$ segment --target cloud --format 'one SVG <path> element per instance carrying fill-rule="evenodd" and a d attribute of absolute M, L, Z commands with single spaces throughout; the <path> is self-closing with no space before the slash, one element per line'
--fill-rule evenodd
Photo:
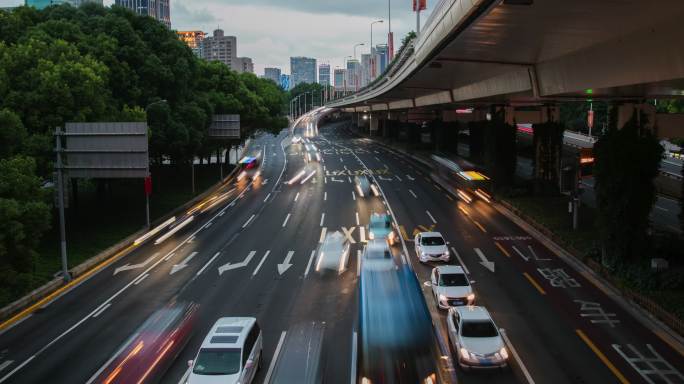
<path fill-rule="evenodd" d="M 213 14 L 208 11 L 207 8 L 189 9 L 181 3 L 176 2 L 172 4 L 172 19 L 177 20 L 187 25 L 200 24 L 215 23 L 220 20 Z"/>

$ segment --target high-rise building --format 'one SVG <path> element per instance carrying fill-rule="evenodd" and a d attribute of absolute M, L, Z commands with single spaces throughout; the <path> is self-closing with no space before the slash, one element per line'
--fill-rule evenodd
<path fill-rule="evenodd" d="M 280 68 L 270 67 L 266 67 L 264 70 L 264 78 L 269 79 L 273 81 L 277 84 L 280 84 L 281 76 L 281 70 Z"/>
<path fill-rule="evenodd" d="M 213 31 L 213 36 L 205 37 L 201 44 L 202 58 L 209 61 L 218 61 L 223 63 L 232 69 L 236 69 L 239 64 L 237 58 L 237 41 L 235 36 L 225 36 L 223 29 L 217 29 Z"/>
<path fill-rule="evenodd" d="M 253 61 L 251 58 L 247 57 L 239 57 L 235 60 L 237 64 L 235 68 L 233 68 L 234 70 L 240 73 L 254 73 L 254 68 Z"/>
<path fill-rule="evenodd" d="M 201 44 L 205 37 L 206 37 L 206 33 L 202 31 L 177 31 L 177 34 L 180 40 L 186 43 L 192 50 L 195 55 L 202 58 L 202 53 Z"/>
<path fill-rule="evenodd" d="M 290 86 L 293 88 L 301 83 L 316 83 L 316 58 L 298 57 L 290 57 L 291 73 L 291 79 Z"/>
<path fill-rule="evenodd" d="M 319 70 L 318 80 L 319 84 L 326 86 L 331 85 L 330 78 L 330 65 L 328 64 L 320 64 L 319 67 L 318 72 Z"/>
<path fill-rule="evenodd" d="M 336 68 L 334 71 L 334 85 L 336 90 L 341 91 L 339 90 L 344 90 L 345 86 L 346 70 L 341 68 Z"/>
<path fill-rule="evenodd" d="M 360 80 L 361 66 L 359 61 L 355 59 L 347 60 L 346 87 L 347 90 L 357 91 L 360 87 Z"/>
<path fill-rule="evenodd" d="M 152 17 L 160 21 L 170 28 L 171 27 L 170 8 L 170 0 L 115 0 L 115 5 L 124 7 L 132 10 L 138 14 Z"/>
<path fill-rule="evenodd" d="M 289 90 L 290 88 L 290 79 L 291 79 L 290 75 L 285 74 L 281 74 L 280 81 L 280 85 L 283 90 Z"/>
<path fill-rule="evenodd" d="M 375 68 L 375 73 L 371 73 L 371 80 L 379 76 L 384 72 L 387 67 L 389 54 L 389 49 L 387 48 L 387 44 L 379 44 L 374 48 L 375 52 L 375 59 L 374 57 L 375 62 L 373 64 Z"/>
<path fill-rule="evenodd" d="M 372 55 L 370 53 L 366 54 L 361 54 L 361 66 L 360 70 L 361 72 L 359 82 L 359 87 L 364 87 L 370 83 L 371 79 L 372 67 L 372 63 L 371 59 Z"/>
<path fill-rule="evenodd" d="M 89 3 L 93 3 L 103 5 L 103 0 L 25 0 L 25 6 L 32 6 L 38 9 L 43 9 L 51 5 L 70 4 L 77 7 L 84 4 Z"/>

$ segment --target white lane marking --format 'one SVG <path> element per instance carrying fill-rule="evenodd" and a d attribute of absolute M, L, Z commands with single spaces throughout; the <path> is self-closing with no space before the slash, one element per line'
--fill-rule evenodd
<path fill-rule="evenodd" d="M 415 198 L 417 199 L 417 195 L 410 189 L 409 188 L 409 193 Z"/>
<path fill-rule="evenodd" d="M 293 251 L 288 251 L 288 252 L 283 262 L 277 265 L 277 269 L 279 274 L 280 275 L 284 274 L 292 265 L 291 260 L 295 252 Z"/>
<path fill-rule="evenodd" d="M 287 332 L 286 331 L 282 331 L 282 332 L 277 345 L 274 353 L 273 358 L 269 366 L 266 376 L 264 380 L 264 384 L 270 384 L 271 376 L 279 355 L 284 340 Z"/>
<path fill-rule="evenodd" d="M 172 252 L 170 253 L 162 260 L 166 261 L 170 260 L 175 254 L 176 253 Z"/>
<path fill-rule="evenodd" d="M 269 193 L 264 200 L 264 203 L 267 202 L 267 201 L 271 195 L 271 193 Z"/>
<path fill-rule="evenodd" d="M 156 252 L 150 257 L 145 261 L 142 263 L 132 265 L 130 264 L 126 264 L 123 266 L 116 268 L 114 272 L 114 275 L 116 275 L 120 272 L 130 270 L 142 268 L 144 267 L 157 257 L 159 254 L 159 252 Z"/>
<path fill-rule="evenodd" d="M 173 266 L 170 272 L 170 276 L 181 270 L 187 267 L 189 262 L 196 256 L 198 252 L 193 252 L 188 256 L 180 263 Z"/>
<path fill-rule="evenodd" d="M 224 215 L 225 214 L 225 210 L 221 210 L 223 211 L 219 212 L 218 216 L 220 217 Z"/>
<path fill-rule="evenodd" d="M 204 226 L 205 229 L 210 227 L 213 223 L 214 222 L 210 221 Z"/>
<path fill-rule="evenodd" d="M 669 212 L 669 210 L 665 208 L 663 208 L 657 205 L 655 205 L 655 209 L 656 208 L 663 211 Z"/>
<path fill-rule="evenodd" d="M 191 372 L 192 367 L 188 367 L 184 374 L 182 376 L 178 383 L 179 384 L 186 384 L 187 382 L 187 380 Z"/>
<path fill-rule="evenodd" d="M 509 348 L 513 356 L 517 363 L 523 373 L 528 384 L 536 384 L 529 372 L 519 355 L 517 351 L 511 342 L 506 333 L 505 329 L 500 329 L 500 333 L 506 344 Z"/>
<path fill-rule="evenodd" d="M 145 274 L 140 277 L 140 278 L 135 281 L 134 285 L 138 285 L 144 280 L 148 277 L 149 277 L 149 274 Z"/>
<path fill-rule="evenodd" d="M 196 274 L 196 276 L 198 276 L 207 268 L 208 268 L 211 263 L 219 256 L 221 252 L 217 252 Z"/>
<path fill-rule="evenodd" d="M 431 214 L 430 212 L 426 210 L 427 215 L 428 215 L 433 223 L 433 224 L 437 224 L 436 220 L 435 219 Z"/>
<path fill-rule="evenodd" d="M 255 217 L 255 214 L 252 214 L 248 220 L 244 223 L 242 227 L 243 229 L 247 227 Z"/>
<path fill-rule="evenodd" d="M 0 383 L 1 383 L 5 381 L 15 373 L 21 369 L 33 360 L 36 356 L 37 355 L 34 355 L 30 357 L 25 361 L 0 379 Z"/>
<path fill-rule="evenodd" d="M 282 225 L 282 227 L 285 227 L 286 226 L 289 219 L 291 215 L 292 214 L 288 213 Z"/>
<path fill-rule="evenodd" d="M 1 364 L 0 365 L 0 372 L 7 368 L 9 366 L 15 361 L 13 360 L 9 360 L 7 361 L 6 361 Z"/>
<path fill-rule="evenodd" d="M 684 382 L 684 376 L 667 361 L 653 348 L 651 344 L 646 344 L 647 349 L 650 351 L 650 354 L 643 354 L 631 344 L 627 344 L 627 348 L 631 351 L 631 355 L 625 352 L 622 345 L 616 344 L 611 345 L 621 356 L 624 359 L 634 368 L 644 380 L 650 384 L 661 383 L 680 383 Z"/>
<path fill-rule="evenodd" d="M 263 264 L 270 253 L 270 250 L 267 250 L 262 258 L 260 262 L 257 266 L 252 275 L 252 276 L 256 276 L 256 275 L 260 269 Z"/>
<path fill-rule="evenodd" d="M 327 177 L 324 177 L 324 183 L 328 184 L 327 183 Z"/>
<path fill-rule="evenodd" d="M 343 162 L 343 160 L 340 156 L 340 162 Z"/>
<path fill-rule="evenodd" d="M 379 162 L 382 161 L 377 157 L 373 157 Z"/>
<path fill-rule="evenodd" d="M 351 183 L 352 182 L 350 177 L 348 175 L 348 182 Z"/>
<path fill-rule="evenodd" d="M 356 200 L 356 196 L 354 191 L 352 191 L 352 197 L 354 201 Z"/>
<path fill-rule="evenodd" d="M 194 216 L 190 216 L 190 217 L 186 219 L 186 220 L 179 224 L 168 232 L 157 239 L 153 244 L 158 245 L 170 237 L 194 220 Z"/>
<path fill-rule="evenodd" d="M 319 243 L 323 243 L 324 241 L 327 229 L 326 227 L 323 227 L 321 231 L 320 240 L 319 238 Z"/>
<path fill-rule="evenodd" d="M 316 253 L 316 250 L 312 250 L 310 258 L 307 264 L 306 271 L 305 269 L 304 277 L 307 277 L 308 273 L 309 273 L 312 262 Z"/>
<path fill-rule="evenodd" d="M 294 199 L 295 203 L 297 201 L 300 195 L 300 194 L 298 191 Z"/>
<path fill-rule="evenodd" d="M 451 247 L 451 249 L 454 255 L 455 255 L 461 266 L 467 275 L 470 275 L 470 273 L 468 269 L 459 254 L 454 247 Z"/>
<path fill-rule="evenodd" d="M 324 192 L 324 196 L 323 200 L 326 201 L 327 199 L 327 192 Z"/>
<path fill-rule="evenodd" d="M 246 258 L 242 261 L 238 263 L 233 264 L 229 262 L 223 265 L 218 267 L 218 271 L 219 275 L 222 275 L 225 271 L 232 270 L 240 268 L 245 267 L 250 263 L 253 257 L 256 253 L 256 251 L 250 251 L 250 252 Z"/>
<path fill-rule="evenodd" d="M 360 238 L 360 243 L 364 243 L 368 240 L 366 240 L 365 231 L 365 226 L 359 226 Z"/>
<path fill-rule="evenodd" d="M 516 246 L 512 246 L 512 249 L 522 258 L 526 261 L 529 261 L 529 257 L 525 256 Z"/>
<path fill-rule="evenodd" d="M 360 224 L 359 216 L 358 212 L 355 212 L 356 225 L 359 226 Z"/>
<path fill-rule="evenodd" d="M 357 337 L 357 333 L 355 330 L 352 335 L 352 348 L 351 365 L 350 380 L 350 384 L 355 384 L 357 381 L 357 348 L 358 350 L 357 344 L 358 342 Z"/>
<path fill-rule="evenodd" d="M 361 265 L 361 250 L 357 250 L 357 277 L 361 276 L 360 275 Z"/>
<path fill-rule="evenodd" d="M 395 177 L 398 181 L 402 182 L 402 179 L 397 175 L 395 175 Z"/>
<path fill-rule="evenodd" d="M 107 303 L 106 305 L 102 307 L 102 308 L 92 315 L 93 318 L 96 318 L 107 309 L 111 306 L 111 303 Z"/>
<path fill-rule="evenodd" d="M 325 217 L 325 213 L 322 213 L 320 221 L 320 225 L 318 225 L 322 227 L 324 222 Z"/>

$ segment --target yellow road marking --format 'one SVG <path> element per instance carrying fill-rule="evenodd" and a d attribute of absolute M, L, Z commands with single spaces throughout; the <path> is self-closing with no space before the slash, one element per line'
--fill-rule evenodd
<path fill-rule="evenodd" d="M 466 209 L 461 206 L 459 206 L 459 210 L 461 210 L 463 214 L 465 214 L 467 217 L 469 214 L 469 213 Z"/>
<path fill-rule="evenodd" d="M 546 295 L 546 292 L 536 280 L 526 272 L 523 273 L 527 279 L 542 295 Z"/>
<path fill-rule="evenodd" d="M 402 225 L 400 225 L 399 228 L 400 228 L 400 232 L 402 236 L 405 240 L 409 240 L 410 239 L 408 235 L 404 226 Z"/>
<path fill-rule="evenodd" d="M 503 253 L 508 257 L 510 258 L 511 256 L 509 252 L 498 242 L 495 242 L 495 244 L 499 249 L 502 253 Z"/>
<path fill-rule="evenodd" d="M 82 275 L 70 281 L 70 282 L 56 290 L 44 298 L 23 310 L 1 324 L 0 325 L 0 331 L 5 329 L 31 314 L 36 310 L 74 286 L 80 283 L 95 273 L 117 260 L 119 256 L 124 254 L 132 249 L 136 247 L 136 245 L 132 244 L 115 255 L 104 261 L 86 272 Z"/>
<path fill-rule="evenodd" d="M 418 228 L 419 229 L 423 232 L 431 232 L 429 231 L 431 230 L 426 227 L 422 225 L 419 225 Z"/>
<path fill-rule="evenodd" d="M 473 220 L 474 224 L 482 231 L 485 233 L 487 233 L 486 229 L 477 221 L 475 220 Z"/>
<path fill-rule="evenodd" d="M 581 329 L 577 329 L 575 330 L 578 335 L 589 347 L 597 356 L 609 369 L 616 377 L 620 383 L 624 384 L 628 384 L 630 383 L 624 376 L 610 361 L 601 351 L 588 337 Z"/>

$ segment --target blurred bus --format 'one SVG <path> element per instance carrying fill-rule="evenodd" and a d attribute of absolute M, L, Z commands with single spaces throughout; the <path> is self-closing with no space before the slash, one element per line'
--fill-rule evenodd
<path fill-rule="evenodd" d="M 359 285 L 359 315 L 357 381 L 363 384 L 406 384 L 410 383 L 433 384 L 438 383 L 437 374 L 437 362 L 438 356 L 431 318 L 418 282 L 415 276 L 407 266 L 397 267 L 391 258 L 363 259 Z"/>
<path fill-rule="evenodd" d="M 460 197 L 465 203 L 470 203 L 473 199 L 477 198 L 488 203 L 492 201 L 491 194 L 491 180 L 487 176 L 480 172 L 475 170 L 465 170 L 453 161 L 436 155 L 431 155 L 435 165 L 435 170 L 432 175 L 437 178 L 440 184 Z"/>

